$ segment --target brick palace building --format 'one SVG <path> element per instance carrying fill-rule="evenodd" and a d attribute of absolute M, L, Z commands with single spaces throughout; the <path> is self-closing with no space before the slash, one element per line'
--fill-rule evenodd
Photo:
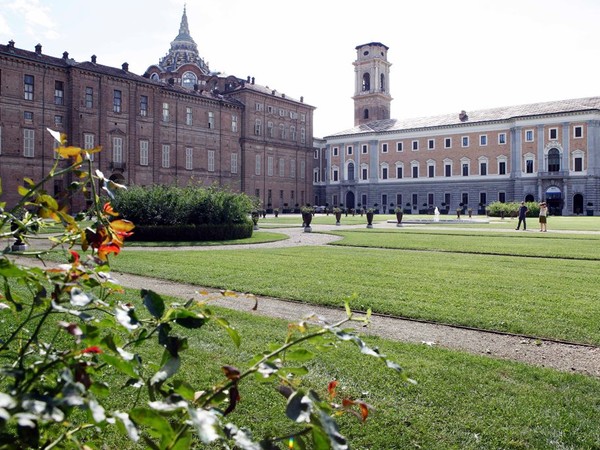
<path fill-rule="evenodd" d="M 313 106 L 256 83 L 253 77 L 220 76 L 212 71 L 201 56 L 190 33 L 185 8 L 178 35 L 171 43 L 168 53 L 142 75 L 131 73 L 126 62 L 119 68 L 102 65 L 94 55 L 89 62 L 76 62 L 66 52 L 60 57 L 45 55 L 40 44 L 32 51 L 17 48 L 13 41 L 0 46 L 0 174 L 4 199 L 10 206 L 18 200 L 17 188 L 26 176 L 39 181 L 53 165 L 55 156 L 53 139 L 45 128 L 50 128 L 67 134 L 70 145 L 92 148 L 102 145 L 103 151 L 94 155 L 94 165 L 112 179 L 129 185 L 176 184 L 182 186 L 190 184 L 217 185 L 258 197 L 265 208 L 306 203 L 312 198 L 313 136 Z M 56 196 L 65 191 L 73 180 L 67 176 L 44 188 Z M 73 199 L 72 211 L 85 209 L 85 199 Z"/>

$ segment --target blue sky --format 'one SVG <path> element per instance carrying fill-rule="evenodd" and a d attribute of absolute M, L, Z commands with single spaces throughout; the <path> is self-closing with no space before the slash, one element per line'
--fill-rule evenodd
<path fill-rule="evenodd" d="M 447 0 L 382 0 L 375 2 L 351 0 L 243 0 L 209 2 L 205 0 L 0 0 L 0 43 L 14 40 L 17 47 L 32 50 L 37 43 L 42 44 L 44 53 L 60 57 L 65 50 L 77 61 L 86 61 L 95 53 L 99 63 L 119 67 L 127 61 L 131 71 L 140 74 L 166 54 L 178 31 L 184 3 L 187 7 L 190 30 L 201 54 L 213 70 L 240 77 L 254 76 L 257 82 L 317 107 L 314 120 L 315 136 L 320 137 L 353 127 L 354 47 L 374 40 L 390 47 L 388 58 L 391 64 L 392 117 L 399 119 L 520 104 L 600 95 L 600 59 L 598 52 L 600 0 L 465 0 L 458 2 Z"/>

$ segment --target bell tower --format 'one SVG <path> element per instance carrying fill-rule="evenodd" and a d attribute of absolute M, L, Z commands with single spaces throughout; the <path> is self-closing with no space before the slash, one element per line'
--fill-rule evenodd
<path fill-rule="evenodd" d="M 361 124 L 377 120 L 390 119 L 390 107 L 392 99 L 389 87 L 389 72 L 391 64 L 387 60 L 388 47 L 378 41 L 356 46 L 357 58 L 353 64 L 355 68 L 355 92 L 353 97 L 354 103 L 354 125 L 357 126 Z"/>

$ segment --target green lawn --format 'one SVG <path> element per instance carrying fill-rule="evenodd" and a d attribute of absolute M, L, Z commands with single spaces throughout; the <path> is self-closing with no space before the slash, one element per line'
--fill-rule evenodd
<path fill-rule="evenodd" d="M 111 260 L 113 270 L 123 271 L 229 289 L 336 306 L 341 306 L 345 296 L 357 292 L 359 297 L 352 307 L 443 322 L 600 344 L 600 293 L 595 289 L 600 273 L 592 249 L 598 245 L 598 235 L 513 233 L 416 228 L 339 232 L 346 238 L 337 246 L 253 250 L 191 251 L 137 251 L 128 248 Z M 337 378 L 341 395 L 364 400 L 374 407 L 365 425 L 350 416 L 338 417 L 342 433 L 348 437 L 354 449 L 428 448 L 443 449 L 487 449 L 598 448 L 600 441 L 600 379 L 422 345 L 393 342 L 373 337 L 365 337 L 367 343 L 400 364 L 417 385 L 407 384 L 375 359 L 360 354 L 355 345 L 342 345 L 308 363 L 310 374 L 301 384 L 325 396 L 327 383 Z M 254 354 L 286 336 L 287 322 L 246 313 L 214 308 L 234 325 L 242 336 L 242 346 L 237 349 L 223 331 L 211 325 L 186 333 L 190 348 L 183 353 L 181 376 L 199 390 L 222 378 L 220 367 L 227 364 L 244 369 Z M 239 425 L 251 427 L 256 436 L 287 433 L 296 426 L 283 417 L 284 399 L 270 385 L 251 380 L 240 387 L 241 403 L 229 418 Z M 116 432 L 92 431 L 109 448 L 136 448 Z M 111 398 L 112 408 L 121 409 L 131 404 L 137 394 L 125 388 Z M 121 301 L 140 305 L 139 294 L 126 290 Z M 140 349 L 143 358 L 158 361 L 160 349 Z M 2 330 L 9 330 L 14 316 L 5 316 Z M 114 378 L 110 385 L 124 385 L 125 379 Z"/>

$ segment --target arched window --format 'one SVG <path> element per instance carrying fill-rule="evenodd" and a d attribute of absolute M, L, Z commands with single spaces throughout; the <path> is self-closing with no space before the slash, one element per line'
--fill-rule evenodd
<path fill-rule="evenodd" d="M 560 153 L 558 149 L 554 148 L 553 148 L 548 151 L 548 171 L 551 172 L 556 172 L 560 171 Z"/>
<path fill-rule="evenodd" d="M 182 79 L 182 86 L 189 89 L 193 89 L 195 84 L 197 84 L 197 78 L 195 74 L 192 72 L 188 71 L 183 74 Z"/>
<path fill-rule="evenodd" d="M 157 73 L 151 73 L 153 74 L 149 77 L 153 80 L 159 80 L 159 77 Z"/>
<path fill-rule="evenodd" d="M 362 79 L 362 91 L 369 91 L 370 89 L 370 74 L 368 73 L 364 73 Z"/>
<path fill-rule="evenodd" d="M 350 162 L 347 165 L 347 180 L 352 181 L 355 179 L 355 170 L 354 163 Z"/>
<path fill-rule="evenodd" d="M 380 76 L 380 90 L 381 92 L 385 92 L 386 88 L 385 87 L 385 76 L 386 75 L 382 74 Z"/>

